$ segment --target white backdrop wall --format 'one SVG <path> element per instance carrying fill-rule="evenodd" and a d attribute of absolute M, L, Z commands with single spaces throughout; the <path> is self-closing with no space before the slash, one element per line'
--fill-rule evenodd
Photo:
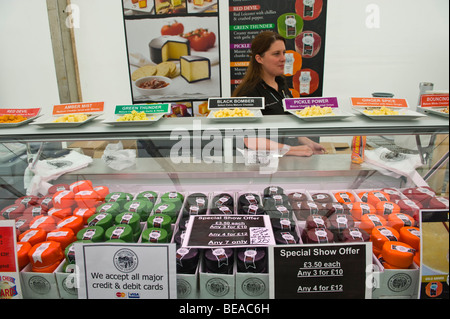
<path fill-rule="evenodd" d="M 367 96 L 376 91 L 392 92 L 398 97 L 404 97 L 413 105 L 417 103 L 419 82 L 428 81 L 435 83 L 435 89 L 449 90 L 449 0 L 328 0 L 328 8 L 324 84 L 324 96 L 337 96 L 345 100 L 351 96 Z M 0 9 L 0 106 L 50 106 L 59 102 L 48 24 L 45 0 L 1 1 Z M 77 6 L 80 14 L 79 27 L 75 31 L 83 101 L 105 101 L 108 107 L 131 102 L 121 0 L 71 0 Z M 24 86 L 24 74 L 28 80 Z"/>

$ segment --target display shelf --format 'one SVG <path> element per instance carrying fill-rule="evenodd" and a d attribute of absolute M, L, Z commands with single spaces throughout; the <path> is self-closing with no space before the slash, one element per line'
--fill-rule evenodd
<path fill-rule="evenodd" d="M 273 116 L 265 116 L 259 120 L 246 123 L 239 122 L 235 123 L 218 123 L 206 118 L 164 118 L 153 125 L 148 127 L 135 126 L 125 127 L 112 127 L 103 123 L 100 118 L 77 128 L 43 128 L 29 125 L 12 129 L 2 129 L 0 136 L 0 143 L 15 141 L 16 142 L 64 141 L 85 140 L 136 139 L 146 138 L 157 139 L 165 139 L 177 130 L 183 130 L 189 132 L 197 131 L 218 130 L 222 131 L 233 130 L 233 134 L 245 133 L 244 130 L 277 130 L 278 134 L 283 135 L 320 136 L 384 135 L 415 134 L 448 134 L 449 130 L 448 119 L 436 116 L 431 116 L 409 121 L 376 121 L 360 116 L 355 116 L 344 120 L 320 122 L 304 122 L 291 115 L 277 115 Z"/>

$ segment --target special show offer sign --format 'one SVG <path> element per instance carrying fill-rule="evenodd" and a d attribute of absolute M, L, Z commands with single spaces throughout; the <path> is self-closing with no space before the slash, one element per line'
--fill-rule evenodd
<path fill-rule="evenodd" d="M 269 255 L 270 283 L 270 299 L 283 299 L 371 299 L 372 276 L 371 267 L 372 248 L 371 243 L 353 243 L 351 244 L 330 244 L 308 245 L 283 245 L 270 247 Z"/>
<path fill-rule="evenodd" d="M 78 272 L 78 299 L 177 299 L 176 280 L 176 249 L 174 244 L 129 244 L 99 243 L 97 244 L 75 244 L 75 250 Z"/>

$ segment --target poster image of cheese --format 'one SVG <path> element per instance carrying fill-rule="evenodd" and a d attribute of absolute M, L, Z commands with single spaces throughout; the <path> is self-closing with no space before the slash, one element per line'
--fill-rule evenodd
<path fill-rule="evenodd" d="M 132 88 L 133 103 L 160 102 L 173 102 L 185 100 L 201 101 L 213 96 L 221 96 L 220 73 L 220 48 L 218 18 L 213 16 L 200 17 L 202 16 L 162 17 L 155 16 L 147 19 L 125 19 L 126 35 L 129 60 L 130 78 L 132 82 Z M 165 77 L 171 80 L 170 87 L 161 94 L 142 94 L 142 91 L 136 89 L 136 81 L 145 77 L 153 77 L 156 76 Z"/>
<path fill-rule="evenodd" d="M 218 12 L 218 0 L 188 0 L 188 12 L 191 13 L 196 13 L 209 12 L 207 13 L 214 12 Z"/>
<path fill-rule="evenodd" d="M 156 14 L 160 15 L 165 14 L 163 15 L 170 14 L 175 14 L 173 15 L 187 13 L 187 8 L 186 4 L 187 0 L 154 0 L 155 4 Z"/>

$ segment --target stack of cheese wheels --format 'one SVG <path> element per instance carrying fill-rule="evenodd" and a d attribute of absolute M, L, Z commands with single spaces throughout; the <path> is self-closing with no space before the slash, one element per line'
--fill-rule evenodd
<path fill-rule="evenodd" d="M 64 253 L 59 242 L 51 241 L 44 241 L 34 246 L 30 249 L 28 253 L 29 261 L 32 266 L 32 271 L 35 272 L 48 273 L 52 273 L 58 266 L 64 258 Z"/>

